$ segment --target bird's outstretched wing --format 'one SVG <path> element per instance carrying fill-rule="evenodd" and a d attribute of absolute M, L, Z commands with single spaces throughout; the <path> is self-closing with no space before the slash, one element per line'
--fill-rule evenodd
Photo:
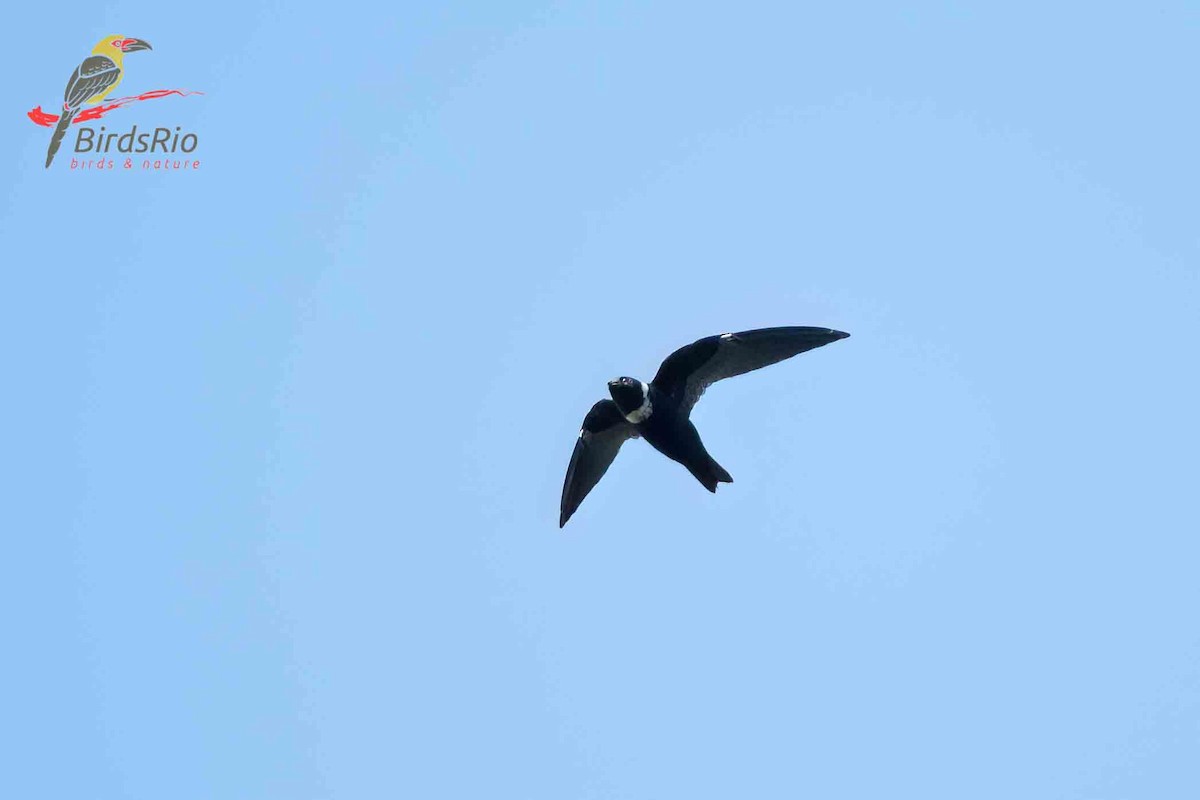
<path fill-rule="evenodd" d="M 586 496 L 605 474 L 624 442 L 637 436 L 636 428 L 624 418 L 613 400 L 600 400 L 594 405 L 585 418 L 570 461 L 563 488 L 560 511 L 560 528 L 564 526 Z"/>
<path fill-rule="evenodd" d="M 758 369 L 843 338 L 850 334 L 826 328 L 810 327 L 776 327 L 705 337 L 672 353 L 661 365 L 652 382 L 655 387 L 678 402 L 684 414 L 688 414 L 706 389 L 714 382 Z"/>
<path fill-rule="evenodd" d="M 120 74 L 120 68 L 109 56 L 93 55 L 85 59 L 72 74 L 64 92 L 64 103 L 72 110 L 76 110 L 91 98 L 102 93 L 118 81 Z"/>

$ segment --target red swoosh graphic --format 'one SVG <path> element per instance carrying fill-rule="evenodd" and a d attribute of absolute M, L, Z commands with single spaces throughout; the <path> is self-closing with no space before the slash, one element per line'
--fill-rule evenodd
<path fill-rule="evenodd" d="M 75 124 L 100 118 L 110 111 L 133 102 L 156 99 L 172 95 L 184 96 L 197 95 L 203 95 L 203 92 L 174 89 L 162 89 L 149 91 L 135 96 L 124 97 L 114 100 L 109 103 L 82 110 L 76 115 L 72 122 Z M 36 124 L 45 127 L 49 127 L 55 124 L 59 119 L 58 115 L 48 113 L 43 111 L 40 105 L 27 112 L 27 116 Z"/>

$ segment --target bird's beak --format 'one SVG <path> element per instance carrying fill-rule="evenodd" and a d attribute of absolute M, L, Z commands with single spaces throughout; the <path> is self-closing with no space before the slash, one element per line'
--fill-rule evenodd
<path fill-rule="evenodd" d="M 134 38 L 128 38 L 123 41 L 121 49 L 126 53 L 143 50 L 152 50 L 151 45 L 146 41 Z"/>

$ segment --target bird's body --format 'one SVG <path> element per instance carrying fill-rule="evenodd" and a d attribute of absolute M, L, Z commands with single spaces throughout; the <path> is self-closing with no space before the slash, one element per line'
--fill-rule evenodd
<path fill-rule="evenodd" d="M 72 73 L 64 91 L 64 100 L 60 117 L 49 146 L 45 166 L 50 166 L 65 134 L 75 116 L 85 104 L 99 103 L 119 85 L 124 75 L 123 58 L 125 53 L 151 49 L 150 44 L 142 40 L 118 36 L 109 36 L 100 40 L 91 53 Z"/>
<path fill-rule="evenodd" d="M 643 420 L 634 424 L 638 435 L 663 455 L 687 468 L 709 491 L 715 492 L 717 482 L 732 482 L 732 478 L 708 453 L 696 428 L 678 402 L 658 390 L 652 384 L 647 387 L 647 397 L 651 411 Z"/>
<path fill-rule="evenodd" d="M 763 329 L 705 337 L 674 352 L 664 361 L 650 384 L 626 376 L 608 382 L 611 399 L 598 401 L 585 418 L 566 474 L 560 511 L 561 528 L 610 466 L 622 444 L 630 438 L 643 438 L 659 452 L 686 467 L 709 492 L 715 492 L 719 482 L 733 482 L 728 472 L 710 456 L 689 416 L 692 409 L 709 384 L 751 371 L 848 336 L 844 333 L 826 328 L 787 327 Z"/>

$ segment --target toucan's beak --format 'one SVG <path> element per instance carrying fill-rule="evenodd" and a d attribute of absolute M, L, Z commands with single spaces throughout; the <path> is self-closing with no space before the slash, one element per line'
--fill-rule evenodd
<path fill-rule="evenodd" d="M 151 45 L 146 41 L 134 38 L 126 38 L 122 44 L 122 51 L 126 53 L 143 50 L 152 50 Z"/>

